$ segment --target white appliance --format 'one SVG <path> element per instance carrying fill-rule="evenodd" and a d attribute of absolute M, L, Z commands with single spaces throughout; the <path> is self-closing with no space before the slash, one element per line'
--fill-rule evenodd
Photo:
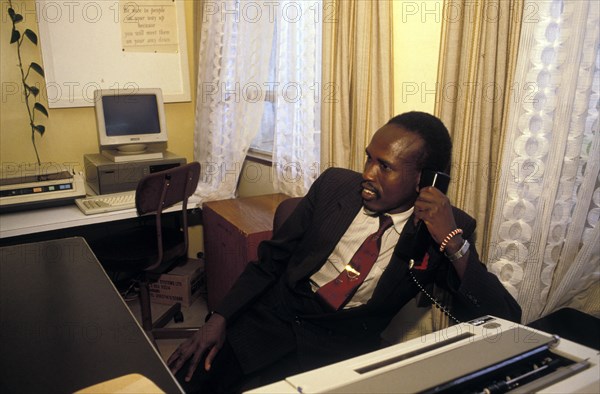
<path fill-rule="evenodd" d="M 600 351 L 525 326 L 491 316 L 486 316 L 469 322 L 460 324 L 421 337 L 364 355 L 290 377 L 278 382 L 249 391 L 248 394 L 291 393 L 487 393 L 600 393 Z"/>

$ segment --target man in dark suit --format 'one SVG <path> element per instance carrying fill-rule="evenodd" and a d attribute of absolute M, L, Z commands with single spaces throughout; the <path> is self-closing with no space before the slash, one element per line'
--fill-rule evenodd
<path fill-rule="evenodd" d="M 260 244 L 258 261 L 249 264 L 232 289 L 200 330 L 173 353 L 168 363 L 187 391 L 228 392 L 239 389 L 239 383 L 252 377 L 260 384 L 377 349 L 380 344 L 380 334 L 397 312 L 420 292 L 435 284 L 452 294 L 452 305 L 446 305 L 453 320 L 463 321 L 489 314 L 515 321 L 520 321 L 521 309 L 493 274 L 487 272 L 473 245 L 475 220 L 450 204 L 447 197 L 435 187 L 418 187 L 423 170 L 448 171 L 451 157 L 451 142 L 447 129 L 437 117 L 419 112 L 410 112 L 395 117 L 375 133 L 366 151 L 366 163 L 362 174 L 339 168 L 328 169 L 319 177 L 288 219 L 269 241 Z M 365 238 L 377 231 L 385 231 L 373 237 L 378 243 L 372 267 L 366 268 L 353 257 Z M 344 293 L 341 303 L 332 302 L 326 290 L 336 283 L 357 281 L 359 286 Z M 412 242 L 419 222 L 423 223 L 429 233 L 426 253 L 417 253 Z M 391 217 L 389 228 L 379 230 L 381 217 Z"/>

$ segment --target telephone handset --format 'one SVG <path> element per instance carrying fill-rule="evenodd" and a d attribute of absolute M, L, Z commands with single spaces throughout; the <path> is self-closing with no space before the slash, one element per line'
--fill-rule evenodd
<path fill-rule="evenodd" d="M 410 266 L 408 273 L 421 292 L 424 293 L 435 306 L 440 309 L 451 319 L 460 324 L 460 321 L 450 313 L 449 309 L 443 305 L 426 290 L 416 278 L 412 271 L 414 264 L 423 264 L 423 260 L 428 247 L 431 241 L 431 236 L 424 222 L 419 221 L 416 227 L 411 249 L 410 250 L 412 254 L 409 264 Z M 428 169 L 422 170 L 419 185 L 419 189 L 429 186 L 435 187 L 446 194 L 450 180 L 449 174 Z"/>
<path fill-rule="evenodd" d="M 443 172 L 434 171 L 429 169 L 422 170 L 419 185 L 420 188 L 431 186 L 435 187 L 441 191 L 446 195 L 450 180 L 449 175 Z"/>
<path fill-rule="evenodd" d="M 430 235 L 425 224 L 420 220 L 416 226 L 415 235 L 412 246 L 412 259 L 416 262 L 421 262 L 430 243 Z M 422 170 L 419 185 L 420 189 L 428 186 L 432 186 L 438 189 L 443 193 L 446 194 L 449 185 L 450 179 L 449 175 L 445 173 L 427 169 Z"/>

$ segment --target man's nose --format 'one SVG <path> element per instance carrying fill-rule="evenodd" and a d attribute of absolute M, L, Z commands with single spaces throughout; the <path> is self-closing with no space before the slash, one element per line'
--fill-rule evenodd
<path fill-rule="evenodd" d="M 368 160 L 365 164 L 362 176 L 364 180 L 373 181 L 374 179 L 375 170 L 375 166 L 371 163 Z"/>

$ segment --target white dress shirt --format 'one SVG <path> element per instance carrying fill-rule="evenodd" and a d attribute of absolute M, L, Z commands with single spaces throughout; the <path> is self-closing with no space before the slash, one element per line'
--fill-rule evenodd
<path fill-rule="evenodd" d="M 363 208 L 358 213 L 349 227 L 338 243 L 326 262 L 321 269 L 311 276 L 310 280 L 313 291 L 336 278 L 349 262 L 360 246 L 368 236 L 376 232 L 379 227 L 379 217 L 371 215 Z M 394 225 L 383 234 L 381 242 L 380 252 L 377 260 L 364 281 L 344 308 L 352 308 L 366 303 L 371 297 L 379 279 L 389 263 L 394 249 L 399 239 L 400 234 L 412 212 L 413 208 L 404 212 L 390 215 Z"/>

